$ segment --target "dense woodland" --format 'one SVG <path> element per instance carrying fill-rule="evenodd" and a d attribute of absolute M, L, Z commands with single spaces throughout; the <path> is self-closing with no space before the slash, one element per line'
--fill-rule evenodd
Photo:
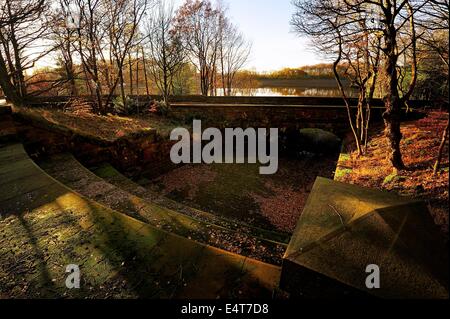
<path fill-rule="evenodd" d="M 237 28 L 228 20 L 226 7 L 206 1 L 187 1 L 175 11 L 170 1 L 148 0 L 23 0 L 13 1 L 1 0 L 0 5 L 0 72 L 2 91 L 12 102 L 20 104 L 36 95 L 90 95 L 96 103 L 96 111 L 105 114 L 113 103 L 127 105 L 127 95 L 156 93 L 155 88 L 165 99 L 172 94 L 190 94 L 198 87 L 203 95 L 214 94 L 219 87 L 226 95 L 230 92 L 237 71 L 241 69 L 247 60 L 251 46 Z M 42 60 L 48 63 L 48 67 L 36 68 Z M 192 78 L 198 75 L 198 81 L 194 86 Z M 118 101 L 112 101 L 118 95 Z"/>
<path fill-rule="evenodd" d="M 187 0 L 176 10 L 170 1 L 154 0 L 0 0 L 0 86 L 7 99 L 20 106 L 37 96 L 90 96 L 95 113 L 104 114 L 133 107 L 134 102 L 130 96 L 157 94 L 162 96 L 161 106 L 169 107 L 169 96 L 174 95 L 200 94 L 205 95 L 231 95 L 233 87 L 257 87 L 261 80 L 334 79 L 348 108 L 349 122 L 358 153 L 363 156 L 367 148 L 372 99 L 379 97 L 384 100 L 386 110 L 383 116 L 391 151 L 389 157 L 392 166 L 399 169 L 404 168 L 400 148 L 402 114 L 409 109 L 408 101 L 415 98 L 429 100 L 434 107 L 448 107 L 449 65 L 449 0 L 293 0 L 292 28 L 299 36 L 306 37 L 328 64 L 287 69 L 262 74 L 244 69 L 251 50 L 251 45 L 228 17 L 226 4 L 221 2 Z M 358 102 L 355 110 L 351 106 L 345 88 L 348 84 L 358 91 Z M 443 146 L 447 136 L 446 132 L 443 136 Z"/>

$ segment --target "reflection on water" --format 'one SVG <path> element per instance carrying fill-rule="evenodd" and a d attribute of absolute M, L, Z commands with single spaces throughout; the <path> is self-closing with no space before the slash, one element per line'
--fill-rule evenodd
<path fill-rule="evenodd" d="M 269 88 L 238 88 L 232 89 L 231 95 L 234 96 L 298 96 L 321 97 L 340 97 L 341 95 L 339 89 L 333 88 L 307 88 L 273 87 Z M 347 89 L 347 93 L 349 97 L 356 97 L 357 91 L 352 89 Z M 223 96 L 223 90 L 218 90 L 218 96 Z"/>

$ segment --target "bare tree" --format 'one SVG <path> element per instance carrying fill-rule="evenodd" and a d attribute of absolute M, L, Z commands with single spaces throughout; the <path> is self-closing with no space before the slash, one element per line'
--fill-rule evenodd
<path fill-rule="evenodd" d="M 216 66 L 218 51 L 220 37 L 218 35 L 220 12 L 214 8 L 209 0 L 202 1 L 198 0 L 188 0 L 178 9 L 175 21 L 175 31 L 179 34 L 183 44 L 188 53 L 189 59 L 196 67 L 200 75 L 200 87 L 202 95 L 206 96 L 214 89 L 214 78 L 217 70 Z"/>
<path fill-rule="evenodd" d="M 40 44 L 40 50 L 31 50 L 39 39 L 45 36 L 47 28 L 44 12 L 47 8 L 47 2 L 42 0 L 20 0 L 14 1 L 2 0 L 0 3 L 0 84 L 8 100 L 21 105 L 29 95 L 27 91 L 27 86 L 33 84 L 33 77 L 25 79 L 25 72 L 34 68 L 37 61 L 54 49 L 43 43 Z"/>
<path fill-rule="evenodd" d="M 124 72 L 124 65 L 127 58 L 129 65 L 129 75 L 132 77 L 132 66 L 133 60 L 131 57 L 133 49 L 140 43 L 136 42 L 139 27 L 147 8 L 149 0 L 105 0 L 106 22 L 105 27 L 108 37 L 111 54 L 117 76 L 114 80 L 108 96 L 107 103 L 108 103 L 115 91 L 118 84 L 120 87 L 120 93 L 123 105 L 126 106 L 126 100 Z M 130 86 L 132 86 L 132 78 L 130 80 Z"/>
<path fill-rule="evenodd" d="M 69 86 L 69 94 L 72 96 L 78 96 L 78 91 L 76 81 L 77 75 L 75 69 L 75 64 L 74 59 L 75 51 L 73 43 L 76 40 L 78 24 L 79 23 L 75 12 L 71 12 L 71 0 L 59 0 L 52 18 L 50 39 L 54 42 L 57 50 L 61 58 L 65 73 L 65 79 Z"/>
<path fill-rule="evenodd" d="M 425 35 L 421 39 L 425 46 L 430 51 L 436 54 L 440 59 L 444 68 L 446 76 L 446 82 L 444 89 L 446 96 L 446 103 L 448 108 L 449 66 L 449 33 L 450 19 L 449 15 L 450 7 L 450 2 L 447 0 L 430 0 L 426 5 L 421 12 L 423 14 L 419 22 Z M 447 123 L 442 134 L 442 137 L 433 171 L 434 176 L 438 173 L 442 159 L 444 148 L 448 138 L 449 130 L 449 119 L 447 119 Z"/>
<path fill-rule="evenodd" d="M 346 106 L 349 123 L 355 142 L 358 155 L 362 155 L 367 145 L 371 108 L 371 100 L 373 99 L 380 61 L 380 36 L 372 30 L 370 24 L 372 17 L 362 8 L 353 11 L 342 2 L 330 1 L 314 1 L 296 1 L 294 4 L 297 10 L 292 19 L 292 24 L 298 33 L 308 35 L 319 50 L 327 56 L 334 57 L 333 72 Z M 358 88 L 358 101 L 355 112 L 351 106 L 348 94 L 344 87 L 342 77 L 347 77 L 352 85 Z"/>
<path fill-rule="evenodd" d="M 383 34 L 382 51 L 385 57 L 384 70 L 387 77 L 387 92 L 384 98 L 386 110 L 383 115 L 385 126 L 385 133 L 388 139 L 390 146 L 388 157 L 393 167 L 397 169 L 403 169 L 405 166 L 402 159 L 400 144 L 402 138 L 401 125 L 402 108 L 406 105 L 414 90 L 417 79 L 417 43 L 416 26 L 414 18 L 416 13 L 425 5 L 427 1 L 419 1 L 413 4 L 412 1 L 405 0 L 399 1 L 386 0 L 375 2 L 365 0 L 371 5 L 373 5 L 379 17 L 380 24 L 379 29 Z M 410 56 L 411 72 L 409 85 L 401 97 L 399 90 L 399 74 L 398 70 L 399 62 L 399 56 L 408 50 L 410 50 Z M 404 41 L 398 41 L 402 35 Z M 365 1 L 358 0 L 358 5 Z"/>
<path fill-rule="evenodd" d="M 401 124 L 402 108 L 406 105 L 414 90 L 417 78 L 417 39 L 415 17 L 419 11 L 428 1 L 424 0 L 414 2 L 406 0 L 399 1 L 391 0 L 340 0 L 336 1 L 330 0 L 322 1 L 296 1 L 297 5 L 310 11 L 310 17 L 314 19 L 309 21 L 298 14 L 294 16 L 294 26 L 297 18 L 300 31 L 317 38 L 319 43 L 324 43 L 328 50 L 338 46 L 340 52 L 346 44 L 346 39 L 356 34 L 351 30 L 361 21 L 366 21 L 367 17 L 371 16 L 376 25 L 371 28 L 369 34 L 379 35 L 380 39 L 379 47 L 382 53 L 382 64 L 383 72 L 386 78 L 386 87 L 384 99 L 386 110 L 383 115 L 385 126 L 385 134 L 388 139 L 390 147 L 388 158 L 394 167 L 398 169 L 404 168 L 400 147 L 402 136 L 400 128 Z M 400 88 L 402 74 L 398 71 L 402 68 L 398 57 L 407 54 L 409 57 L 407 62 L 410 66 L 410 80 L 402 95 Z M 317 10 L 312 10 L 302 3 L 307 3 Z M 315 25 L 315 23 L 323 23 L 324 25 Z M 325 43 L 328 39 L 328 47 Z"/>
<path fill-rule="evenodd" d="M 230 23 L 226 17 L 225 12 L 221 11 L 219 18 L 219 51 L 218 56 L 220 67 L 220 71 L 223 93 L 226 96 L 231 96 L 233 85 L 236 74 L 245 64 L 248 60 L 251 50 L 251 44 L 245 40 L 244 36 L 239 31 L 236 26 Z"/>
<path fill-rule="evenodd" d="M 148 80 L 147 63 L 146 55 L 145 53 L 144 46 L 141 46 L 142 60 L 143 68 L 144 78 L 146 90 L 147 97 L 148 96 L 150 95 L 149 83 Z"/>
<path fill-rule="evenodd" d="M 102 97 L 103 91 L 99 63 L 99 56 L 102 49 L 101 45 L 105 36 L 105 33 L 102 28 L 103 18 L 103 9 L 101 0 L 76 0 L 77 8 L 80 19 L 80 26 L 77 30 L 77 42 L 75 45 L 78 53 L 80 57 L 84 73 L 86 78 L 86 82 L 95 102 L 94 111 L 102 113 L 106 113 L 106 108 L 103 107 L 103 102 Z"/>
<path fill-rule="evenodd" d="M 4 27 L 12 23 L 16 23 L 27 18 L 36 13 L 36 11 L 42 11 L 45 4 L 45 0 L 34 0 L 20 1 L 20 3 L 16 3 L 15 9 L 12 15 L 7 8 L 8 2 L 12 2 L 8 0 L 2 0 L 0 3 L 0 27 Z"/>
<path fill-rule="evenodd" d="M 173 80 L 175 75 L 179 72 L 185 61 L 185 52 L 180 37 L 180 33 L 175 32 L 173 28 L 174 17 L 173 8 L 173 3 L 166 4 L 164 1 L 159 0 L 157 6 L 149 20 L 147 26 L 148 45 L 151 59 L 149 70 L 157 86 L 163 97 L 164 102 L 168 105 L 170 93 L 173 93 Z"/>
<path fill-rule="evenodd" d="M 127 58 L 131 61 L 131 53 L 136 44 L 136 36 L 141 21 L 147 9 L 148 0 L 76 0 L 80 16 L 80 27 L 78 31 L 77 48 L 91 93 L 95 98 L 98 112 L 106 113 L 118 85 L 120 89 L 120 95 L 124 106 L 126 103 L 126 98 L 124 72 L 124 66 Z M 105 102 L 102 97 L 104 93 L 108 93 Z"/>

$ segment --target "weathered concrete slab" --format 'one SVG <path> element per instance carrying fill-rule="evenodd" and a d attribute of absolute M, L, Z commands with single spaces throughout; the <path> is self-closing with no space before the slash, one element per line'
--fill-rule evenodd
<path fill-rule="evenodd" d="M 176 201 L 168 198 L 159 193 L 150 190 L 134 182 L 122 174 L 108 163 L 104 163 L 92 171 L 97 175 L 109 183 L 129 193 L 154 203 L 158 205 L 184 214 L 205 222 L 226 228 L 227 229 L 236 231 L 242 234 L 247 234 L 251 236 L 261 238 L 275 242 L 281 243 L 287 245 L 290 239 L 290 235 L 288 234 L 271 231 L 260 228 L 253 225 L 246 224 L 243 222 L 237 223 L 236 221 L 228 219 L 223 216 L 220 216 L 193 208 Z"/>
<path fill-rule="evenodd" d="M 157 204 L 152 200 L 146 200 L 110 183 L 99 177 L 87 169 L 70 154 L 59 154 L 39 161 L 39 165 L 51 176 L 55 178 L 65 185 L 84 196 L 116 211 L 130 216 L 156 227 L 193 240 L 232 252 L 237 253 L 266 262 L 281 264 L 281 258 L 286 248 L 285 244 L 276 242 L 244 233 L 180 213 L 179 211 Z M 273 255 L 268 253 L 273 251 Z"/>
<path fill-rule="evenodd" d="M 278 284 L 280 268 L 263 263 L 189 240 L 156 228 L 125 215 L 104 207 L 75 193 L 47 175 L 30 160 L 28 164 L 22 160 L 21 176 L 34 176 L 30 178 L 10 178 L 6 185 L 0 179 L 0 193 L 5 200 L 0 201 L 0 297 L 43 298 L 67 297 L 90 298 L 130 298 L 134 297 L 149 298 L 170 298 L 185 297 L 194 298 L 265 297 L 270 298 Z M 82 276 L 81 289 L 67 289 L 65 285 L 67 264 L 79 264 Z M 3 147 L 4 154 L 21 156 L 25 152 L 19 144 Z M 14 174 L 15 170 L 4 169 L 12 163 L 0 157 L 0 170 L 8 174 Z M 44 187 L 35 188 L 38 184 Z"/>
<path fill-rule="evenodd" d="M 333 282 L 342 286 L 359 290 L 384 298 L 448 298 L 448 255 L 425 204 L 389 193 L 337 182 L 318 177 L 284 257 L 281 286 L 293 294 L 303 294 L 302 289 L 308 285 L 306 274 L 318 274 L 327 285 Z M 378 265 L 380 269 L 381 289 L 368 289 L 365 284 L 367 276 L 366 267 L 372 264 Z"/>

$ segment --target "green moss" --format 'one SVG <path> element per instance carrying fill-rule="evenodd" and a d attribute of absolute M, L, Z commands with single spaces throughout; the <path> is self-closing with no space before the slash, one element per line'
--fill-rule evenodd
<path fill-rule="evenodd" d="M 96 169 L 95 170 L 95 174 L 103 178 L 111 178 L 117 176 L 117 171 L 110 165 L 104 165 Z"/>
<path fill-rule="evenodd" d="M 400 182 L 404 181 L 407 177 L 399 175 L 397 173 L 393 173 L 385 177 L 384 182 L 383 180 L 383 185 L 390 184 L 388 183 Z"/>
<path fill-rule="evenodd" d="M 347 175 L 352 173 L 353 170 L 348 168 L 337 168 L 335 174 L 335 180 L 340 180 L 338 179 L 342 178 Z"/>
<path fill-rule="evenodd" d="M 28 179 L 17 179 L 15 188 L 0 181 L 1 190 L 5 186 L 9 191 L 6 201 L 0 201 L 1 209 L 20 201 L 25 208 L 15 206 L 13 211 L 0 215 L 0 297 L 13 298 L 137 298 L 175 298 L 179 297 L 198 298 L 228 297 L 237 289 L 243 292 L 242 297 L 258 296 L 264 298 L 271 297 L 274 286 L 279 282 L 279 268 L 199 244 L 193 241 L 166 232 L 79 196 L 46 175 L 33 164 L 24 169 L 28 175 L 36 173 L 41 175 L 33 180 L 45 181 L 40 185 L 31 184 Z M 81 288 L 69 290 L 65 285 L 67 264 L 79 264 L 82 276 Z M 0 167 L 7 177 L 14 172 L 3 169 L 11 164 L 9 160 L 2 160 L 0 155 Z M 27 189 L 41 186 L 42 196 L 30 197 Z M 23 148 L 8 147 L 10 153 L 24 154 Z M 184 223 L 179 217 L 173 223 Z M 155 216 L 162 211 L 154 208 Z M 13 201 L 9 201 L 9 196 L 14 196 Z"/>
<path fill-rule="evenodd" d="M 397 175 L 396 173 L 393 173 L 385 177 L 384 182 L 383 180 L 383 185 L 387 184 L 393 181 L 394 179 Z"/>
<path fill-rule="evenodd" d="M 169 195 L 174 200 L 186 202 L 196 208 L 210 212 L 220 211 L 221 214 L 227 217 L 241 219 L 242 217 L 242 212 L 254 211 L 258 210 L 258 206 L 248 194 L 251 193 L 270 195 L 270 191 L 265 188 L 264 182 L 260 177 L 258 171 L 260 165 L 254 164 L 241 164 L 237 165 L 231 164 L 214 164 L 204 168 L 210 170 L 210 175 L 214 176 L 214 180 L 210 182 L 200 183 L 196 191 L 190 191 L 188 184 L 185 189 L 173 192 Z"/>
<path fill-rule="evenodd" d="M 346 153 L 341 153 L 339 157 L 339 160 L 337 161 L 342 162 L 347 161 L 351 159 L 351 158 L 350 154 Z"/>

